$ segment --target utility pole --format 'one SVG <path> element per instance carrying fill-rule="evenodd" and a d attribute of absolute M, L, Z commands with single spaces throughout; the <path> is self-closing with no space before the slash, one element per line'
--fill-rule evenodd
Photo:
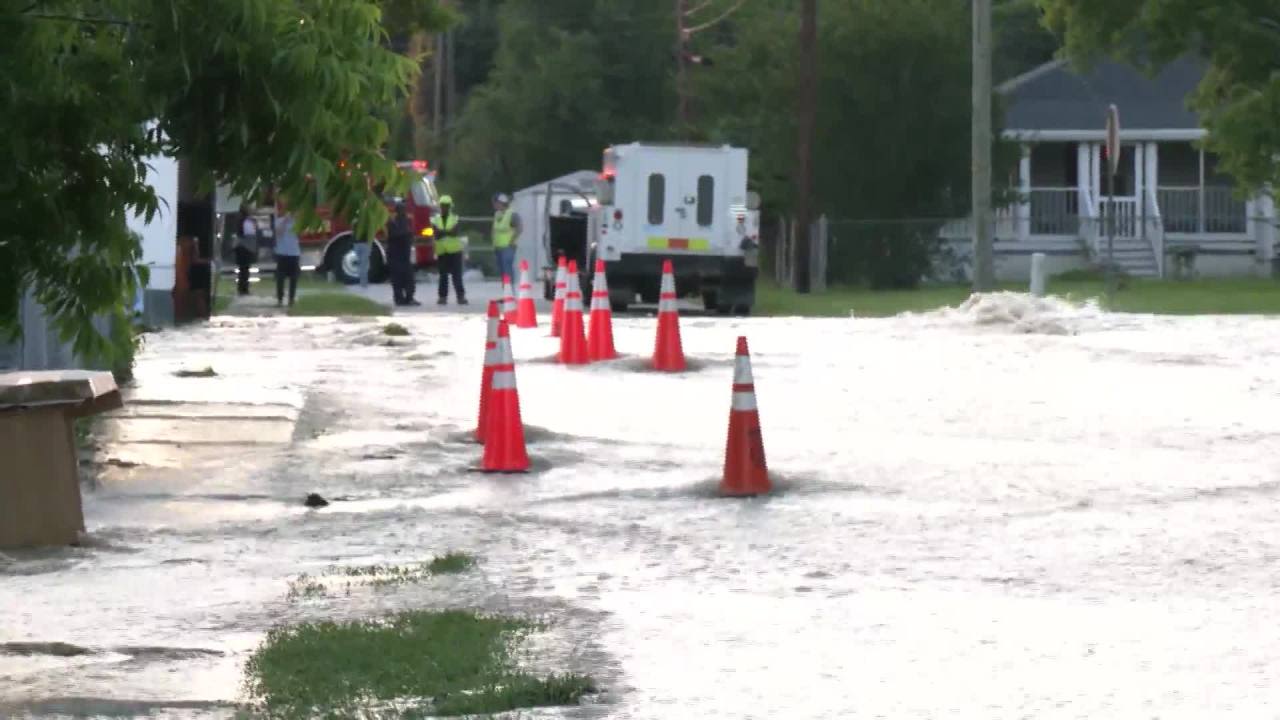
<path fill-rule="evenodd" d="M 991 0 L 973 0 L 972 99 L 972 215 L 974 266 L 973 287 L 975 292 L 991 291 L 994 287 L 992 189 L 992 17 Z"/>
<path fill-rule="evenodd" d="M 689 115 L 687 48 L 688 36 L 686 32 L 687 22 L 687 0 L 676 0 L 677 41 L 676 46 L 677 69 L 676 86 L 678 105 L 677 114 L 679 130 L 682 136 L 687 133 L 690 124 Z"/>
<path fill-rule="evenodd" d="M 817 57 L 816 0 L 802 0 L 799 49 L 797 165 L 796 231 L 793 248 L 793 263 L 796 291 L 803 294 L 811 291 L 810 267 L 813 217 L 812 189 L 813 173 L 813 145 L 816 123 L 817 99 Z"/>

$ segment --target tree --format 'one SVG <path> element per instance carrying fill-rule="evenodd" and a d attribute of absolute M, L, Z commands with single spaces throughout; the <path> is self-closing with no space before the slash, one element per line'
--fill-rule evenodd
<path fill-rule="evenodd" d="M 1280 185 L 1280 125 L 1276 121 L 1280 98 L 1280 6 L 1270 0 L 1133 0 L 1125 3 L 1108 0 L 1039 0 L 1048 27 L 1065 35 L 1067 53 L 1076 63 L 1085 64 L 1104 54 L 1124 59 L 1152 71 L 1187 53 L 1206 59 L 1210 68 L 1190 100 L 1190 107 L 1198 112 L 1208 132 L 1207 147 L 1221 156 L 1223 167 L 1246 189 L 1259 190 Z"/>
<path fill-rule="evenodd" d="M 498 13 L 499 43 L 491 73 L 484 84 L 473 89 L 455 130 L 455 148 L 445 160 L 443 183 L 464 213 L 487 210 L 489 196 L 498 191 L 510 191 L 579 169 L 600 167 L 602 150 L 610 144 L 642 139 L 671 138 L 671 5 L 644 0 L 597 0 L 586 7 L 578 0 L 505 0 Z"/>
<path fill-rule="evenodd" d="M 1003 82 L 1051 61 L 1060 46 L 1058 39 L 1043 23 L 1043 12 L 1034 0 L 996 0 L 993 4 L 993 21 L 994 41 L 993 74 L 995 82 Z"/>
<path fill-rule="evenodd" d="M 845 221 L 832 231 L 837 239 L 829 258 L 833 281 L 869 282 L 876 267 L 869 255 L 893 238 L 911 238 L 910 242 L 927 243 L 944 219 L 967 215 L 970 195 L 970 19 L 967 4 L 941 0 L 852 0 L 820 4 L 818 16 L 819 71 L 813 193 L 814 213 Z M 792 0 L 752 0 L 734 20 L 732 42 L 717 51 L 716 73 L 703 79 L 708 128 L 712 139 L 750 147 L 752 181 L 770 213 L 787 213 L 797 206 L 795 181 L 797 123 L 795 113 L 799 14 Z M 1010 147 L 997 145 L 995 177 L 1014 160 Z M 884 284 L 899 284 L 909 274 L 886 271 Z M 913 267 L 922 255 L 911 250 Z"/>
<path fill-rule="evenodd" d="M 450 19 L 434 0 L 27 0 L 0 9 L 0 30 L 8 40 L 0 48 L 0 93 L 7 111 L 0 118 L 0 214 L 6 221 L 0 232 L 0 331 L 18 335 L 20 298 L 28 289 L 52 313 L 57 329 L 83 357 L 111 358 L 119 350 L 92 329 L 93 317 L 121 314 L 138 283 L 139 243 L 126 229 L 126 218 L 137 211 L 150 219 L 161 208 L 146 181 L 145 158 L 159 154 L 182 157 L 210 188 L 216 179 L 243 196 L 272 184 L 307 223 L 313 221 L 316 202 L 322 196 L 366 233 L 385 222 L 386 211 L 373 189 L 382 182 L 394 186 L 406 180 L 381 150 L 388 137 L 388 125 L 372 111 L 402 99 L 416 71 L 416 63 L 389 50 L 383 11 L 400 26 L 431 29 Z"/>

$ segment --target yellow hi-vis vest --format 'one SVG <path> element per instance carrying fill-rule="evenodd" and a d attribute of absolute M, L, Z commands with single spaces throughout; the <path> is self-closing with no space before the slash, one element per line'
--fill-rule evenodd
<path fill-rule="evenodd" d="M 510 246 L 514 239 L 514 232 L 512 224 L 513 211 L 510 207 L 504 210 L 495 214 L 493 223 L 492 234 L 492 241 L 495 249 L 502 249 Z"/>
<path fill-rule="evenodd" d="M 431 223 L 436 232 L 436 255 L 458 253 L 462 252 L 463 248 L 461 239 L 455 235 L 445 235 L 445 232 L 454 230 L 459 222 L 456 214 L 450 213 L 446 220 L 439 214 L 435 214 L 431 219 Z"/>

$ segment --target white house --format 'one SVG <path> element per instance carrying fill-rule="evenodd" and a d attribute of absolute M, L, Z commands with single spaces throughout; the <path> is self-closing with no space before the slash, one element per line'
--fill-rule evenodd
<path fill-rule="evenodd" d="M 1016 171 L 1017 201 L 996 211 L 995 248 L 997 276 L 1002 279 L 1025 279 L 1031 253 L 1045 253 L 1053 273 L 1106 261 L 1108 213 L 1114 213 L 1116 263 L 1132 275 L 1161 277 L 1171 275 L 1175 256 L 1194 253 L 1194 268 L 1200 275 L 1270 275 L 1276 235 L 1274 202 L 1268 196 L 1238 197 L 1232 180 L 1219 171 L 1218 157 L 1196 146 L 1207 135 L 1186 101 L 1205 73 L 1204 63 L 1188 57 L 1172 63 L 1152 78 L 1121 62 L 1101 62 L 1082 75 L 1061 61 L 1046 64 L 998 87 L 1004 108 L 1004 139 L 1020 144 L 1022 157 Z M 1104 161 L 1105 115 L 1109 104 L 1119 107 L 1122 149 L 1113 200 L 1109 200 Z M 942 235 L 964 253 L 972 239 L 968 220 L 946 225 Z"/>
<path fill-rule="evenodd" d="M 136 213 L 127 220 L 128 228 L 141 237 L 143 265 L 149 268 L 149 280 L 135 301 L 135 311 L 142 313 L 149 324 L 158 326 L 172 324 L 174 316 L 172 292 L 175 282 L 175 248 L 177 235 L 179 202 L 179 161 L 174 157 L 154 156 L 146 159 L 146 181 L 153 189 L 159 201 L 159 212 L 150 222 Z"/>

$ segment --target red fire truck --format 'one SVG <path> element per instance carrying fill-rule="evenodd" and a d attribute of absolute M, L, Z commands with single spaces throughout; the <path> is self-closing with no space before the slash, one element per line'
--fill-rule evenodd
<path fill-rule="evenodd" d="M 351 226 L 345 218 L 333 217 L 328 206 L 323 205 L 317 209 L 323 221 L 321 229 L 300 235 L 299 239 L 303 254 L 301 264 L 346 284 L 358 283 L 358 266 Z M 393 211 L 395 203 L 403 200 L 411 221 L 416 241 L 414 247 L 414 264 L 418 269 L 435 265 L 433 233 L 431 222 L 432 213 L 437 210 L 439 197 L 436 189 L 434 172 L 430 171 L 426 161 L 415 160 L 396 163 L 399 167 L 409 172 L 412 177 L 407 193 L 403 196 L 387 193 L 383 196 L 389 210 Z M 380 230 L 370 250 L 369 266 L 369 282 L 383 283 L 387 278 L 386 250 L 383 244 L 385 233 Z"/>

